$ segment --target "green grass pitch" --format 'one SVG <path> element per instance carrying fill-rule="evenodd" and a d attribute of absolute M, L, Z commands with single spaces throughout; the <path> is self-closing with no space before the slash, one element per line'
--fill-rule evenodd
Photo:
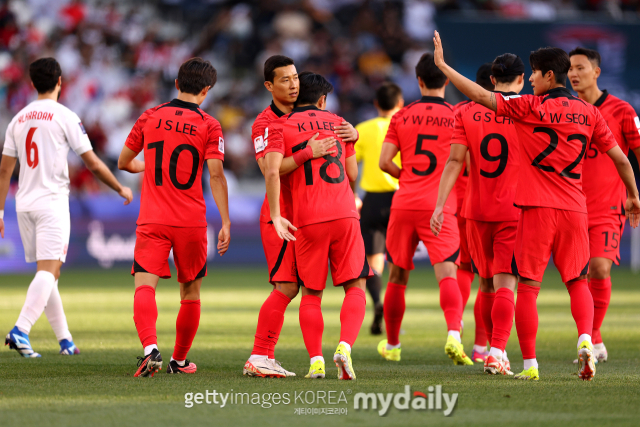
<path fill-rule="evenodd" d="M 609 362 L 599 365 L 593 382 L 579 381 L 572 361 L 576 356 L 577 333 L 570 311 L 568 295 L 556 272 L 550 268 L 538 300 L 540 323 L 537 352 L 542 380 L 534 383 L 484 375 L 480 364 L 467 367 L 454 366 L 443 352 L 447 332 L 432 271 L 421 266 L 412 274 L 407 295 L 401 363 L 382 361 L 375 348 L 380 338 L 367 333 L 372 314 L 370 304 L 361 334 L 353 350 L 354 365 L 358 378 L 355 382 L 338 381 L 331 359 L 339 337 L 339 311 L 343 293 L 341 289 L 327 289 L 323 303 L 325 326 L 323 348 L 327 366 L 326 380 L 306 380 L 308 360 L 298 323 L 298 299 L 290 305 L 275 356 L 299 377 L 283 379 L 242 378 L 241 369 L 251 350 L 259 307 L 270 290 L 263 269 L 211 269 L 202 289 L 202 322 L 189 356 L 198 366 L 198 373 L 192 376 L 168 375 L 162 371 L 153 378 L 133 378 L 140 347 L 132 319 L 133 280 L 127 271 L 63 271 L 59 286 L 74 339 L 83 354 L 71 357 L 58 356 L 58 345 L 44 314 L 31 332 L 31 343 L 42 359 L 24 359 L 4 346 L 0 352 L 0 426 L 107 426 L 164 426 L 215 425 L 229 426 L 332 425 L 339 423 L 363 426 L 391 425 L 395 426 L 454 425 L 458 426 L 575 425 L 640 425 L 640 309 L 640 278 L 622 269 L 614 269 L 612 302 L 602 331 L 609 353 Z M 441 385 L 445 393 L 458 393 L 458 404 L 449 418 L 440 411 L 392 410 L 383 418 L 374 410 L 354 410 L 355 392 L 398 393 L 407 385 L 426 394 L 429 386 Z M 256 405 L 217 405 L 204 403 L 185 409 L 185 393 L 205 392 L 290 393 L 292 403 L 266 409 Z M 171 356 L 179 297 L 176 278 L 160 282 L 157 297 L 159 310 L 158 329 L 159 346 L 166 362 Z M 32 275 L 1 276 L 0 281 L 0 323 L 3 335 L 13 326 Z M 294 403 L 294 392 L 319 391 L 343 391 L 348 404 Z M 463 342 L 469 350 L 473 344 L 473 303 L 478 284 L 476 279 L 464 317 L 466 327 Z M 507 349 L 515 372 L 523 369 L 515 326 Z M 295 409 L 300 408 L 347 408 L 348 415 L 295 415 Z"/>

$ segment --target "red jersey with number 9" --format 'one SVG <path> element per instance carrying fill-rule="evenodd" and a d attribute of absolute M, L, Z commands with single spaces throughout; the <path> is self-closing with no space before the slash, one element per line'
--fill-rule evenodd
<path fill-rule="evenodd" d="M 450 151 L 450 141 L 454 128 L 454 112 L 452 106 L 439 97 L 423 96 L 420 100 L 408 105 L 396 113 L 392 118 L 384 142 L 393 144 L 398 147 L 401 154 L 402 167 L 399 182 L 399 190 L 395 193 L 392 204 L 392 209 L 416 210 L 434 210 L 436 204 L 440 179 Z M 444 212 L 456 214 L 457 200 L 455 192 L 451 192 L 444 206 Z"/>
<path fill-rule="evenodd" d="M 292 199 L 294 218 L 293 224 L 298 227 L 345 218 L 359 218 L 355 205 L 355 201 L 346 172 L 346 159 L 355 155 L 354 143 L 345 143 L 337 138 L 335 147 L 336 153 L 319 158 L 309 160 L 288 175 Z M 334 129 L 343 122 L 342 118 L 328 111 L 321 110 L 314 106 L 296 107 L 293 112 L 272 123 L 269 129 L 269 136 L 264 155 L 270 152 L 279 152 L 285 157 L 291 156 L 296 152 L 305 148 L 308 141 L 315 133 L 319 133 L 318 140 L 335 136 Z"/>
<path fill-rule="evenodd" d="M 598 109 L 574 96 L 565 88 L 553 88 L 542 96 L 526 95 L 516 95 L 506 96 L 496 93 L 497 108 L 496 115 L 509 117 L 514 120 L 520 144 L 521 164 L 518 186 L 516 191 L 515 204 L 524 207 L 546 207 L 587 213 L 586 198 L 582 188 L 582 167 L 587 147 L 592 141 L 600 152 L 604 153 L 617 145 L 614 137 Z"/>
<path fill-rule="evenodd" d="M 148 110 L 137 120 L 124 145 L 137 153 L 144 149 L 145 169 L 141 195 L 141 205 L 137 224 L 160 224 L 178 227 L 206 227 L 206 207 L 203 195 L 202 182 L 203 161 L 210 159 L 224 160 L 224 140 L 219 122 L 199 108 L 197 104 L 176 99 Z"/>

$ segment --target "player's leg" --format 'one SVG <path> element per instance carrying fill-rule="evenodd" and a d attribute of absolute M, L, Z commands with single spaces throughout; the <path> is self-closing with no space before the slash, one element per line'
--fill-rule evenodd
<path fill-rule="evenodd" d="M 58 279 L 56 281 L 44 311 L 51 326 L 61 347 L 60 354 L 67 355 L 72 355 L 81 353 L 75 345 L 72 338 L 64 311 L 60 294 L 58 287 Z"/>
<path fill-rule="evenodd" d="M 381 278 L 384 267 L 384 258 L 386 231 L 388 223 L 388 213 L 390 206 L 390 199 L 386 197 L 386 193 L 379 194 L 375 193 L 366 193 L 363 200 L 363 204 L 361 210 L 360 227 L 368 262 L 373 271 L 374 275 L 366 280 L 366 287 L 371 297 L 373 303 L 374 319 L 370 328 L 373 335 L 378 335 L 382 333 L 381 323 L 383 316 L 383 310 L 380 295 L 382 285 Z"/>
<path fill-rule="evenodd" d="M 357 378 L 353 366 L 351 355 L 352 347 L 356 340 L 364 319 L 366 306 L 366 298 L 364 290 L 366 286 L 366 278 L 358 278 L 347 282 L 343 286 L 345 294 L 340 314 L 341 329 L 340 334 L 340 341 L 334 355 L 334 362 L 338 368 L 338 379 L 347 380 L 353 380 Z"/>
<path fill-rule="evenodd" d="M 600 329 L 606 314 L 609 305 L 611 296 L 611 269 L 613 264 L 613 260 L 601 257 L 595 257 L 590 260 L 589 277 L 589 286 L 594 302 L 594 320 L 592 336 L 596 357 L 599 362 L 605 362 L 608 358 L 608 354 L 602 338 Z"/>
<path fill-rule="evenodd" d="M 486 342 L 491 340 L 492 325 L 491 320 L 491 312 L 495 294 L 492 280 L 493 272 L 492 267 L 493 259 L 492 232 L 491 223 L 476 221 L 468 218 L 465 232 L 469 258 L 473 263 L 473 267 L 478 271 L 479 283 L 479 288 L 474 307 L 474 315 L 476 323 L 476 333 L 471 360 L 484 363 L 488 355 Z M 463 246 L 461 238 L 461 259 Z"/>
<path fill-rule="evenodd" d="M 464 313 L 467 303 L 471 293 L 471 285 L 474 279 L 475 275 L 472 268 L 471 260 L 467 235 L 467 219 L 462 217 L 460 209 L 456 216 L 460 239 L 460 261 L 456 276 L 462 297 L 462 312 Z M 479 304 L 477 298 L 474 306 L 475 330 L 475 345 L 486 347 L 486 335 L 479 314 Z M 464 328 L 464 323 L 462 320 L 461 336 Z"/>
<path fill-rule="evenodd" d="M 372 323 L 370 329 L 372 335 L 378 335 L 382 334 L 383 306 L 380 296 L 382 284 L 382 275 L 384 268 L 385 261 L 384 254 L 384 247 L 385 237 L 381 232 L 376 232 L 379 237 L 377 240 L 382 242 L 382 251 L 367 256 L 367 261 L 372 269 L 373 275 L 366 280 L 366 287 L 372 297 L 374 313 L 374 318 Z"/>

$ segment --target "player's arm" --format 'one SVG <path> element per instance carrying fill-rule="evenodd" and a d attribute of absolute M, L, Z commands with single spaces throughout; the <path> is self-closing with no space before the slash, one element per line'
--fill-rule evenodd
<path fill-rule="evenodd" d="M 388 142 L 384 142 L 382 146 L 379 162 L 379 166 L 382 171 L 387 173 L 394 178 L 399 179 L 401 169 L 393 160 L 398 152 L 398 147 L 394 144 Z"/>
<path fill-rule="evenodd" d="M 132 201 L 133 197 L 131 189 L 121 185 L 109 169 L 96 155 L 92 149 L 80 155 L 86 166 L 92 173 L 95 176 L 101 181 L 115 191 L 122 197 L 125 199 L 124 205 L 128 205 Z"/>
<path fill-rule="evenodd" d="M 138 153 L 134 151 L 125 145 L 122 150 L 119 157 L 118 162 L 118 169 L 132 173 L 139 173 L 144 172 L 145 164 L 144 162 L 136 159 Z"/>
<path fill-rule="evenodd" d="M 265 176 L 267 196 L 270 208 L 270 216 L 278 236 L 282 239 L 289 241 L 297 240 L 288 230 L 297 230 L 289 221 L 281 216 L 280 205 L 280 169 L 283 158 L 283 154 L 279 152 L 274 151 L 265 153 Z"/>
<path fill-rule="evenodd" d="M 635 181 L 634 172 L 628 159 L 618 145 L 616 145 L 606 152 L 613 162 L 617 170 L 619 175 L 624 183 L 628 193 L 628 197 L 625 205 L 625 209 L 631 225 L 634 228 L 638 226 L 640 222 L 640 201 L 637 187 Z"/>
<path fill-rule="evenodd" d="M 341 139 L 344 143 L 350 142 L 354 143 L 358 141 L 359 137 L 358 131 L 349 123 L 343 120 L 340 125 L 339 125 L 333 129 L 337 137 Z"/>
<path fill-rule="evenodd" d="M 450 155 L 446 163 L 440 180 L 437 201 L 430 223 L 432 233 L 436 236 L 440 233 L 444 219 L 443 210 L 445 204 L 462 170 L 465 166 L 468 150 L 467 146 L 453 142 L 450 149 Z"/>
<path fill-rule="evenodd" d="M 355 191 L 355 183 L 357 179 L 358 175 L 358 165 L 356 157 L 354 152 L 354 154 L 350 156 L 345 159 L 345 164 L 347 177 L 348 177 L 353 190 Z"/>
<path fill-rule="evenodd" d="M 222 226 L 218 236 L 218 242 L 217 249 L 220 256 L 224 255 L 228 249 L 230 241 L 230 224 L 228 201 L 228 191 L 226 178 L 224 174 L 223 161 L 219 159 L 207 159 L 207 165 L 210 176 L 210 185 L 212 194 L 222 220 Z"/>
<path fill-rule="evenodd" d="M 336 145 L 336 140 L 334 137 L 330 137 L 320 140 L 315 139 L 320 135 L 317 133 L 309 140 L 305 149 L 298 151 L 291 156 L 284 158 L 280 167 L 280 175 L 285 175 L 293 171 L 310 159 L 314 159 L 337 152 L 330 149 Z"/>
<path fill-rule="evenodd" d="M 10 180 L 18 158 L 10 156 L 3 155 L 0 164 L 0 236 L 4 239 L 4 211 L 6 199 L 9 190 Z"/>
<path fill-rule="evenodd" d="M 442 44 L 439 34 L 436 30 L 434 33 L 434 60 L 435 64 L 447 77 L 453 85 L 470 99 L 494 111 L 497 111 L 496 95 L 492 92 L 486 90 L 479 85 L 463 76 L 445 63 L 444 58 Z"/>

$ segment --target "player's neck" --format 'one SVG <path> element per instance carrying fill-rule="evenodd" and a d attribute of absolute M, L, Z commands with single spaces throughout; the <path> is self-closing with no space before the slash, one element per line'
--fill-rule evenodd
<path fill-rule="evenodd" d="M 273 97 L 273 101 L 276 107 L 281 111 L 286 114 L 291 113 L 294 107 L 293 103 L 284 103 L 279 100 Z"/>
<path fill-rule="evenodd" d="M 423 96 L 437 97 L 444 98 L 445 94 L 445 87 L 440 88 L 436 89 L 430 89 L 425 87 L 421 87 L 420 89 L 422 97 Z"/>
<path fill-rule="evenodd" d="M 193 103 L 199 105 L 203 102 L 204 98 L 200 99 L 202 97 L 199 95 L 195 95 L 188 93 L 183 92 L 179 92 L 177 98 L 179 100 L 186 102 Z"/>
<path fill-rule="evenodd" d="M 393 116 L 394 114 L 400 110 L 400 108 L 395 108 L 391 110 L 382 110 L 378 108 L 378 116 L 382 118 L 389 118 Z"/>
<path fill-rule="evenodd" d="M 495 87 L 495 91 L 498 92 L 508 93 L 513 92 L 517 92 L 514 87 L 513 87 L 509 84 L 497 84 Z"/>
<path fill-rule="evenodd" d="M 38 94 L 37 100 L 52 100 L 56 102 L 57 102 L 59 97 L 58 95 L 58 91 L 53 91 L 42 94 Z"/>
<path fill-rule="evenodd" d="M 578 97 L 592 105 L 596 103 L 598 99 L 602 96 L 603 92 L 598 88 L 597 83 L 592 86 L 587 88 L 583 91 L 578 91 Z"/>

